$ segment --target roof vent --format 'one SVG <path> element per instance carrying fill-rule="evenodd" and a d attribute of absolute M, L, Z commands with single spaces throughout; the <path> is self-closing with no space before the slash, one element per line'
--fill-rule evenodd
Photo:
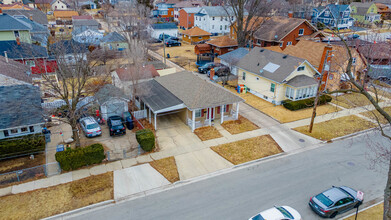
<path fill-rule="evenodd" d="M 264 52 L 264 49 L 261 49 L 260 52 Z"/>
<path fill-rule="evenodd" d="M 287 55 L 285 55 L 284 54 L 283 59 L 285 59 L 289 56 Z"/>
<path fill-rule="evenodd" d="M 261 65 L 259 64 L 258 62 L 257 66 Z"/>

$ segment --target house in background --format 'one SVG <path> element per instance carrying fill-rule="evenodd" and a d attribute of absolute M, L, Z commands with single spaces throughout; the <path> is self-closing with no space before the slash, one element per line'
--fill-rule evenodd
<path fill-rule="evenodd" d="M 77 8 L 88 9 L 97 9 L 97 6 L 95 2 L 90 0 L 86 0 L 88 1 L 80 1 L 76 3 L 78 4 Z"/>
<path fill-rule="evenodd" d="M 313 24 L 317 24 L 318 22 L 323 24 L 327 27 L 332 28 L 344 29 L 348 29 L 353 25 L 353 21 L 354 19 L 350 17 L 351 11 L 351 7 L 348 5 L 340 5 L 330 4 L 325 7 L 322 6 L 317 8 L 315 8 L 314 7 L 312 16 L 311 21 Z"/>
<path fill-rule="evenodd" d="M 128 44 L 126 40 L 123 36 L 116 32 L 112 32 L 108 34 L 101 39 L 100 46 L 101 48 L 105 48 L 111 50 L 117 50 L 121 51 L 126 49 L 128 48 Z"/>
<path fill-rule="evenodd" d="M 66 10 L 70 9 L 70 7 L 67 3 L 67 2 L 60 0 L 53 0 L 51 3 L 51 7 L 52 11 L 59 10 Z"/>
<path fill-rule="evenodd" d="M 152 38 L 159 38 L 159 35 L 164 33 L 164 34 L 175 37 L 178 37 L 178 28 L 176 24 L 174 23 L 157 23 L 152 25 L 150 29 L 150 33 Z"/>
<path fill-rule="evenodd" d="M 78 33 L 81 32 L 82 32 L 88 29 L 96 31 L 99 31 L 99 26 L 100 26 L 98 22 L 94 19 L 75 19 L 74 20 L 75 16 L 72 17 L 73 31 Z"/>
<path fill-rule="evenodd" d="M 48 27 L 48 20 L 46 15 L 41 11 L 37 9 L 32 9 L 34 10 L 3 10 L 3 13 L 10 15 L 14 17 L 24 16 L 25 17 L 46 27 Z"/>
<path fill-rule="evenodd" d="M 263 48 L 254 48 L 236 64 L 238 73 L 238 84 L 243 84 L 248 87 L 251 93 L 263 99 L 276 105 L 280 105 L 285 99 L 294 100 L 298 100 L 313 97 L 316 95 L 317 86 L 318 82 L 314 78 L 320 76 L 318 72 L 307 60 L 297 57 L 277 52 Z"/>
<path fill-rule="evenodd" d="M 174 21 L 179 21 L 179 18 L 181 9 L 188 8 L 194 8 L 203 7 L 206 5 L 201 1 L 194 1 L 188 0 L 190 1 L 182 1 L 177 3 L 173 6 L 174 10 Z"/>
<path fill-rule="evenodd" d="M 187 30 L 181 31 L 182 36 L 182 40 L 184 41 L 192 44 L 197 42 L 209 40 L 212 34 L 196 26 L 195 26 L 192 28 Z"/>
<path fill-rule="evenodd" d="M 129 100 L 126 95 L 125 95 L 121 89 L 111 84 L 106 84 L 95 94 L 95 98 L 98 103 L 100 107 L 100 111 L 104 120 L 106 120 L 110 117 L 116 115 L 123 117 L 122 116 L 124 112 L 128 112 L 128 104 Z"/>
<path fill-rule="evenodd" d="M 16 15 L 14 17 L 30 26 L 31 41 L 32 43 L 40 46 L 47 47 L 48 39 L 50 33 L 48 28 L 45 26 L 31 20 L 22 15 L 22 16 Z"/>
<path fill-rule="evenodd" d="M 230 52 L 238 48 L 238 44 L 236 39 L 233 39 L 228 36 L 220 36 L 222 37 L 217 37 L 205 43 L 211 45 L 214 54 L 222 55 L 226 53 Z"/>
<path fill-rule="evenodd" d="M 19 62 L 0 56 L 0 86 L 19 85 L 32 85 L 32 78 L 31 71 L 30 67 Z"/>
<path fill-rule="evenodd" d="M 232 74 L 237 75 L 237 69 L 236 64 L 245 56 L 249 53 L 249 50 L 246 48 L 239 48 L 235 50 L 220 56 L 217 57 L 220 59 L 220 63 L 230 68 Z"/>
<path fill-rule="evenodd" d="M 4 4 L 4 2 L 1 6 L 2 9 L 5 10 L 32 10 L 34 9 L 34 5 L 30 3 L 27 4 L 26 4 L 19 2 L 14 2 L 16 3 L 8 4 Z M 25 2 L 27 3 L 27 1 Z"/>
<path fill-rule="evenodd" d="M 7 14 L 3 13 L 2 12 L 0 8 L 0 42 L 3 41 L 14 41 L 18 40 L 20 42 L 31 43 L 31 37 L 30 30 L 33 28 L 27 24 Z"/>
<path fill-rule="evenodd" d="M 70 40 L 62 40 L 55 43 L 51 44 L 49 50 L 50 50 L 50 54 L 52 57 L 56 57 L 62 59 L 62 61 L 64 61 L 69 64 L 74 64 L 76 63 L 76 59 L 82 58 L 83 60 L 87 60 L 87 53 L 89 52 L 88 48 L 89 44 L 80 43 L 75 41 L 72 39 Z"/>
<path fill-rule="evenodd" d="M 2 103 L 0 106 L 0 139 L 10 138 L 23 136 L 33 134 L 41 133 L 42 127 L 44 125 L 43 112 L 41 105 L 41 97 L 39 88 L 28 84 L 20 84 L 22 85 L 0 86 L 0 102 Z"/>
<path fill-rule="evenodd" d="M 391 5 L 387 5 L 382 3 L 375 3 L 375 4 L 377 8 L 378 13 L 381 15 L 381 19 L 384 20 L 389 20 L 391 17 Z"/>
<path fill-rule="evenodd" d="M 231 22 L 233 22 L 235 17 L 234 14 L 233 9 L 229 7 L 224 8 L 223 6 L 207 6 L 202 8 L 198 13 L 194 15 L 195 20 L 194 25 L 202 29 L 215 35 L 222 35 L 226 34 L 230 32 L 230 28 Z"/>
<path fill-rule="evenodd" d="M 164 117 L 177 117 L 193 131 L 197 128 L 205 126 L 212 126 L 212 120 L 215 123 L 222 123 L 229 120 L 237 120 L 239 113 L 239 104 L 245 100 L 235 94 L 216 84 L 199 77 L 190 72 L 184 71 L 159 77 L 142 83 L 143 88 L 146 88 L 146 91 L 140 95 L 141 106 L 146 111 L 148 120 L 154 125 L 156 131 L 158 128 L 158 117 L 162 120 L 168 120 Z"/>
<path fill-rule="evenodd" d="M 103 37 L 103 33 L 99 33 L 101 32 L 95 30 L 87 29 L 87 30 L 79 32 L 74 31 L 73 33 L 72 31 L 72 39 L 77 42 L 85 44 L 99 45 L 101 40 Z"/>
<path fill-rule="evenodd" d="M 178 17 L 179 22 L 179 26 L 182 28 L 188 29 L 193 27 L 194 25 L 194 15 L 198 13 L 201 9 L 202 8 L 198 8 L 195 7 L 191 8 L 184 8 L 179 11 L 179 19 Z"/>
<path fill-rule="evenodd" d="M 174 20 L 174 10 L 173 5 L 176 3 L 167 2 L 169 1 L 165 2 L 164 1 L 156 4 L 155 3 L 155 8 L 152 12 L 153 16 L 156 17 L 161 18 L 161 21 L 170 22 Z"/>
<path fill-rule="evenodd" d="M 51 11 L 51 4 L 52 0 L 36 0 L 34 1 L 36 6 L 38 6 L 36 7 L 45 13 L 45 14 L 49 11 Z"/>
<path fill-rule="evenodd" d="M 350 4 L 351 10 L 351 17 L 352 17 L 357 21 L 363 23 L 367 23 L 380 22 L 381 15 L 379 14 L 378 13 L 376 4 L 372 2 L 364 2 L 366 3 L 358 2 L 353 2 Z"/>
<path fill-rule="evenodd" d="M 77 16 L 79 15 L 77 11 L 67 10 L 56 10 L 52 12 L 56 22 L 56 25 L 72 25 L 72 18 L 73 16 Z"/>

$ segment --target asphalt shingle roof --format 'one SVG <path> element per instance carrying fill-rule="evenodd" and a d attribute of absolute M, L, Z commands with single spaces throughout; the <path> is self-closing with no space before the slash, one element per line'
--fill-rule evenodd
<path fill-rule="evenodd" d="M 3 75 L 13 78 L 17 80 L 32 84 L 32 78 L 30 74 L 31 74 L 31 70 L 28 66 L 16 61 L 9 59 L 8 60 L 4 57 L 0 55 L 0 74 Z"/>
<path fill-rule="evenodd" d="M 42 123 L 44 122 L 43 117 L 43 113 L 41 105 L 41 101 L 40 92 L 39 88 L 34 86 L 28 85 L 15 85 L 11 86 L 0 86 L 0 129 L 12 128 L 14 127 L 25 126 Z"/>
<path fill-rule="evenodd" d="M 184 71 L 160 77 L 153 79 L 155 80 L 169 91 L 178 98 L 190 109 L 196 109 L 212 107 L 230 104 L 244 101 L 243 99 L 222 87 L 218 85 L 203 79 L 197 76 L 190 72 Z"/>
<path fill-rule="evenodd" d="M 0 41 L 0 54 L 1 56 L 5 56 L 4 52 L 8 52 L 7 53 L 8 58 L 13 59 L 23 59 L 42 58 L 47 58 L 48 54 L 46 48 L 34 44 L 30 44 L 22 42 L 21 42 L 19 46 L 16 41 Z"/>
<path fill-rule="evenodd" d="M 224 8 L 223 6 L 206 6 L 201 8 L 204 9 L 209 16 L 214 17 L 218 17 L 233 16 L 234 14 L 232 7 L 228 7 Z"/>
<path fill-rule="evenodd" d="M 155 112 L 164 109 L 174 106 L 178 105 L 183 104 L 183 102 L 160 84 L 156 81 L 154 80 L 150 80 L 146 82 L 145 82 L 140 85 L 140 87 L 146 88 L 146 93 L 142 95 L 142 98 L 145 103 Z"/>
<path fill-rule="evenodd" d="M 100 105 L 102 105 L 111 99 L 116 98 L 123 99 L 127 100 L 128 99 L 125 95 L 123 91 L 119 88 L 111 84 L 107 84 L 101 88 L 95 95 L 96 100 L 98 101 Z"/>
<path fill-rule="evenodd" d="M 43 25 L 33 21 L 28 18 L 27 18 L 23 16 L 22 17 L 16 16 L 17 19 L 24 22 L 30 26 L 31 28 L 30 32 L 33 33 L 45 33 L 49 34 L 49 31 L 47 27 Z"/>
<path fill-rule="evenodd" d="M 19 30 L 30 30 L 31 28 L 26 24 L 11 16 L 7 14 L 3 14 L 1 15 L 0 16 L 0 31 Z"/>
<path fill-rule="evenodd" d="M 176 29 L 178 28 L 176 24 L 174 23 L 155 23 L 157 24 L 152 24 L 152 28 L 156 30 L 157 29 Z"/>
<path fill-rule="evenodd" d="M 191 28 L 186 30 L 182 31 L 182 34 L 190 36 L 208 36 L 212 35 L 212 34 L 204 30 L 203 30 L 197 26 L 195 26 Z"/>
<path fill-rule="evenodd" d="M 5 13 L 12 16 L 22 15 L 28 18 L 30 18 L 30 16 L 32 16 L 32 20 L 40 24 L 44 25 L 48 25 L 48 23 L 47 16 L 41 11 L 37 9 L 33 9 L 35 10 L 3 10 L 3 13 Z"/>
<path fill-rule="evenodd" d="M 289 55 L 287 55 L 269 50 L 262 48 L 257 47 L 252 50 L 238 62 L 236 66 L 258 75 L 279 83 L 281 83 L 301 64 L 306 60 L 304 59 Z M 273 72 L 264 69 L 268 64 L 270 65 L 274 64 L 280 66 Z"/>
<path fill-rule="evenodd" d="M 190 14 L 194 14 L 198 13 L 201 9 L 200 7 L 192 7 L 188 8 L 184 8 L 182 9 L 186 11 L 186 13 Z"/>
<path fill-rule="evenodd" d="M 80 53 L 84 53 L 88 52 L 88 48 L 89 44 L 85 44 L 77 42 L 72 39 L 73 40 L 62 40 L 53 44 L 50 46 L 51 54 L 53 54 L 59 51 L 63 52 L 66 54 Z"/>
<path fill-rule="evenodd" d="M 239 48 L 235 50 L 228 53 L 224 54 L 218 57 L 222 60 L 228 63 L 232 64 L 236 64 L 238 62 L 245 56 L 249 53 L 248 49 L 244 48 Z"/>
<path fill-rule="evenodd" d="M 101 42 L 107 42 L 105 43 L 116 42 L 123 42 L 127 40 L 123 37 L 123 36 L 116 32 L 112 32 L 108 34 L 101 39 Z"/>
<path fill-rule="evenodd" d="M 304 75 L 299 75 L 294 77 L 287 82 L 287 85 L 289 85 L 297 88 L 300 87 L 315 85 L 317 84 L 317 81 L 312 77 L 311 77 Z"/>
<path fill-rule="evenodd" d="M 99 24 L 96 20 L 92 19 L 75 19 L 77 20 L 73 20 L 73 26 L 99 26 Z"/>
<path fill-rule="evenodd" d="M 330 4 L 326 6 L 328 7 L 326 8 L 330 8 L 329 9 L 333 15 L 334 18 L 336 19 L 340 19 L 341 17 L 341 12 L 343 12 L 350 6 L 348 5 L 340 5 Z"/>

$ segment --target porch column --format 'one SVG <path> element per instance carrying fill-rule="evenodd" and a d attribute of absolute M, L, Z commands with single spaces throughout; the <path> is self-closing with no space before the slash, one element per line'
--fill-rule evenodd
<path fill-rule="evenodd" d="M 146 108 L 145 102 L 143 102 L 143 110 L 147 109 Z"/>
<path fill-rule="evenodd" d="M 224 121 L 224 105 L 223 105 L 221 106 L 220 107 L 220 111 L 221 121 L 221 125 Z"/>
<path fill-rule="evenodd" d="M 157 115 L 158 114 L 154 113 L 154 126 L 155 132 L 157 129 L 157 125 L 156 123 L 157 119 L 156 121 Z"/>
<path fill-rule="evenodd" d="M 208 108 L 208 116 L 209 118 L 208 123 L 210 127 L 211 125 L 211 114 L 212 108 Z"/>
<path fill-rule="evenodd" d="M 192 132 L 194 132 L 195 128 L 195 110 L 193 110 L 192 113 L 192 125 L 191 123 Z"/>
<path fill-rule="evenodd" d="M 148 108 L 149 109 L 148 120 L 150 124 L 151 122 L 151 110 L 152 109 Z"/>
<path fill-rule="evenodd" d="M 237 120 L 238 119 L 239 109 L 239 101 L 236 105 L 235 119 Z"/>

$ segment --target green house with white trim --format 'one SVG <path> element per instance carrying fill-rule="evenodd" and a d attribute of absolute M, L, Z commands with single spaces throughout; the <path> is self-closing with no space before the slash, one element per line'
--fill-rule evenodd
<path fill-rule="evenodd" d="M 30 30 L 32 30 L 32 28 L 29 24 L 24 22 L 9 15 L 4 13 L 0 13 L 0 41 L 16 41 L 18 38 L 20 42 L 31 43 L 31 37 Z"/>
<path fill-rule="evenodd" d="M 366 3 L 358 2 L 354 2 L 350 4 L 350 6 L 352 10 L 351 15 L 355 20 L 356 21 L 361 22 L 367 24 L 369 23 L 380 22 L 381 18 L 381 14 L 378 14 L 378 10 L 376 4 L 373 2 L 364 2 Z"/>

